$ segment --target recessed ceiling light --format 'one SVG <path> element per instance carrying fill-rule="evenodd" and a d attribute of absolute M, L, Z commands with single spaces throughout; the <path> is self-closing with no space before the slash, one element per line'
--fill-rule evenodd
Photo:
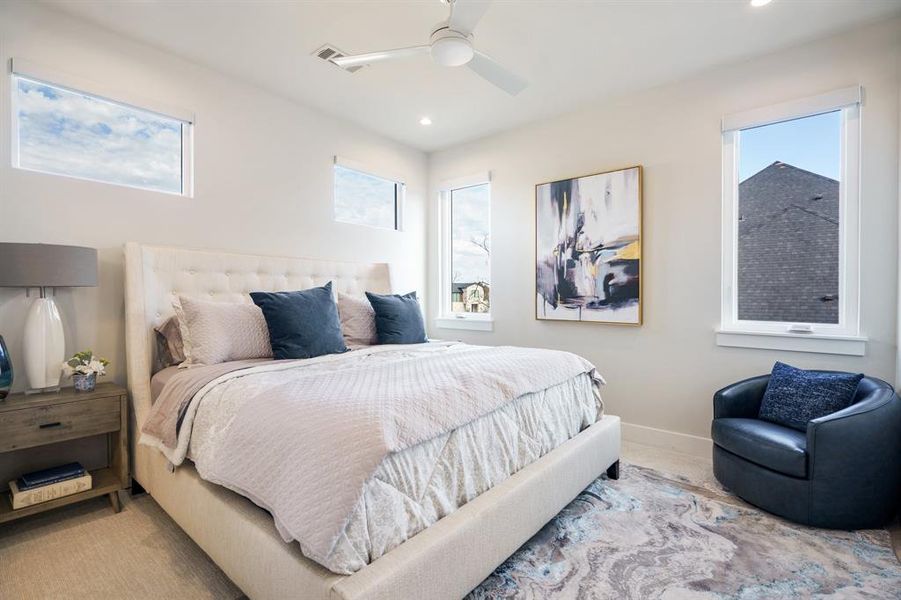
<path fill-rule="evenodd" d="M 419 120 L 420 125 L 427 126 L 432 124 L 432 120 L 429 117 L 425 116 Z"/>
<path fill-rule="evenodd" d="M 761 7 L 766 5 L 770 3 L 772 0 L 751 0 L 750 3 L 752 7 Z"/>

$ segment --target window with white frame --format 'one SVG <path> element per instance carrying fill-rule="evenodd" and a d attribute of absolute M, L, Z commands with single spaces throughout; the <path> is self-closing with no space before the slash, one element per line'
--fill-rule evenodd
<path fill-rule="evenodd" d="M 172 116 L 79 90 L 66 81 L 53 81 L 48 77 L 15 68 L 24 63 L 15 61 L 12 75 L 13 139 L 12 158 L 13 168 L 187 196 L 191 196 L 191 152 L 192 118 Z"/>
<path fill-rule="evenodd" d="M 401 230 L 401 211 L 405 188 L 405 184 L 397 179 L 373 174 L 373 170 L 351 161 L 336 156 L 334 168 L 334 220 L 345 223 L 396 230 Z"/>
<path fill-rule="evenodd" d="M 845 338 L 858 336 L 858 288 L 859 88 L 852 88 L 724 118 L 723 125 L 723 284 L 721 333 Z"/>
<path fill-rule="evenodd" d="M 490 222 L 490 187 L 489 178 L 486 174 L 461 179 L 445 184 L 441 191 L 441 265 L 439 270 L 441 301 L 441 307 L 438 325 L 453 327 L 461 321 L 489 323 L 490 319 L 491 301 L 491 280 L 490 265 L 491 245 Z M 487 327 L 476 325 L 462 326 L 466 328 L 483 329 Z"/>

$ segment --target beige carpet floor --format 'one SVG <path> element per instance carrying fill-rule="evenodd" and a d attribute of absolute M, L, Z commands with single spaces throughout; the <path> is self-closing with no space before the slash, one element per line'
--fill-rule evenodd
<path fill-rule="evenodd" d="M 240 591 L 147 494 L 132 498 L 124 497 L 123 511 L 113 514 L 107 498 L 102 497 L 0 526 L 0 600 L 53 599 L 205 599 L 230 600 L 242 597 Z"/>
<path fill-rule="evenodd" d="M 92 600 L 209 599 L 233 600 L 243 597 L 241 592 L 146 494 L 125 500 L 122 512 L 114 515 L 104 497 L 0 526 L 0 600 L 55 599 L 59 598 Z M 627 462 L 685 478 L 701 487 L 714 484 L 710 460 L 627 442 L 623 446 L 623 459 Z"/>

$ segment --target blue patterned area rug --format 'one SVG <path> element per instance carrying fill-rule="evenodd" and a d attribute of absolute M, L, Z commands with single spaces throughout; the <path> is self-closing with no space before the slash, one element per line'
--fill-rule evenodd
<path fill-rule="evenodd" d="M 598 479 L 469 595 L 469 599 L 526 598 L 571 599 L 727 599 L 758 600 L 780 598 L 901 598 L 901 566 L 892 549 L 889 533 L 883 530 L 849 532 L 815 529 L 793 524 L 754 508 L 721 489 L 699 487 L 646 468 L 624 465 L 620 481 Z"/>

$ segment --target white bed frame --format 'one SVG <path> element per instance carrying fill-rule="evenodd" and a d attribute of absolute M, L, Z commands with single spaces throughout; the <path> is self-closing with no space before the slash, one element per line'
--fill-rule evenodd
<path fill-rule="evenodd" d="M 162 453 L 135 442 L 151 405 L 150 380 L 155 350 L 153 327 L 172 314 L 171 299 L 178 293 L 209 295 L 213 299 L 244 298 L 247 291 L 301 289 L 332 282 L 337 291 L 360 295 L 364 291 L 391 292 L 387 264 L 363 264 L 310 259 L 258 256 L 130 244 L 126 245 L 126 339 L 131 415 L 133 477 L 178 524 L 251 599 L 452 599 L 466 595 L 600 474 L 618 467 L 620 444 L 620 418 L 608 415 L 579 435 L 351 576 L 333 574 L 302 555 L 297 543 L 285 543 L 277 533 L 270 515 L 242 496 L 202 480 L 188 462 L 171 473 Z"/>

